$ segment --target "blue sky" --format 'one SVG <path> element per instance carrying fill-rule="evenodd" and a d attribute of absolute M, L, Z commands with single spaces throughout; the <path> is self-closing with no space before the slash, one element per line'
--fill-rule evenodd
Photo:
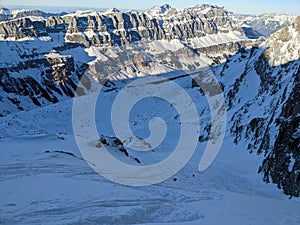
<path fill-rule="evenodd" d="M 268 12 L 287 13 L 291 14 L 300 15 L 300 0 L 288 0 L 284 1 L 280 0 L 249 0 L 245 1 L 241 0 L 209 0 L 205 1 L 189 0 L 176 0 L 172 1 L 162 0 L 145 1 L 145 0 L 140 1 L 132 0 L 107 0 L 109 1 L 99 0 L 51 0 L 47 1 L 39 0 L 0 0 L 0 5 L 3 6 L 15 5 L 20 6 L 43 6 L 68 7 L 101 8 L 105 8 L 116 7 L 122 9 L 147 9 L 155 5 L 161 5 L 167 3 L 174 7 L 186 7 L 197 4 L 201 4 L 206 3 L 216 5 L 223 5 L 229 10 L 237 13 L 254 14 L 258 14 Z"/>

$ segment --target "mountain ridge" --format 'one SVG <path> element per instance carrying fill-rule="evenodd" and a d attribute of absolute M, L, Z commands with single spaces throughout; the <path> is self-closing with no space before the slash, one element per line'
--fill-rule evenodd
<path fill-rule="evenodd" d="M 96 11 L 80 11 L 62 16 L 51 16 L 47 19 L 34 21 L 27 17 L 0 23 L 0 34 L 2 35 L 1 48 L 5 50 L 0 55 L 0 75 L 1 109 L 0 113 L 2 117 L 15 113 L 41 107 L 74 97 L 78 82 L 85 73 L 89 75 L 81 92 L 82 96 L 92 90 L 91 81 L 95 80 L 105 85 L 107 93 L 116 89 L 118 81 L 144 76 L 166 73 L 186 73 L 206 67 L 214 71 L 224 91 L 229 119 L 228 131 L 234 138 L 234 143 L 244 149 L 264 155 L 264 160 L 260 168 L 266 182 L 274 181 L 288 195 L 299 196 L 299 131 L 299 103 L 297 99 L 299 95 L 299 25 L 300 17 L 292 24 L 285 27 L 272 34 L 265 40 L 249 38 L 231 13 L 221 7 L 198 5 L 177 13 L 170 7 L 166 6 L 161 15 L 156 15 L 151 19 L 143 12 L 110 12 L 104 15 Z M 203 133 L 209 133 L 208 110 L 203 108 Z M 209 137 L 205 136 L 199 137 L 200 142 L 204 142 Z M 197 88 L 196 84 L 191 82 L 191 87 Z M 291 149 L 285 147 L 287 142 Z M 200 72 L 199 79 L 203 79 Z"/>

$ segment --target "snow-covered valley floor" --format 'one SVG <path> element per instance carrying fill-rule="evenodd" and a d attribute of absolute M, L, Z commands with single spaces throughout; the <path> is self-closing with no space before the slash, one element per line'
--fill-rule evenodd
<path fill-rule="evenodd" d="M 196 151 L 191 159 L 181 171 L 164 182 L 149 186 L 143 187 L 124 186 L 107 180 L 94 171 L 83 159 L 76 145 L 72 129 L 72 100 L 39 109 L 10 115 L 0 119 L 0 224 L 139 224 L 180 224 L 185 225 L 216 224 L 230 224 L 296 225 L 300 224 L 300 203 L 298 199 L 290 199 L 273 185 L 263 183 L 262 177 L 256 173 L 262 159 L 254 154 L 250 154 L 239 146 L 233 145 L 232 137 L 226 136 L 220 152 L 211 166 L 203 172 L 198 172 L 198 166 L 205 143 L 199 143 Z M 156 108 L 162 112 L 168 112 L 162 103 L 157 103 Z"/>

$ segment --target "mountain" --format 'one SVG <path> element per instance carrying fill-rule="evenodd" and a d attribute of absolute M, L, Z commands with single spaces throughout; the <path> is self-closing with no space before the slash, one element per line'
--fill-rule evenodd
<path fill-rule="evenodd" d="M 296 16 L 285 14 L 266 13 L 261 15 L 255 16 L 248 15 L 244 16 L 238 16 L 239 20 L 243 22 L 245 25 L 249 25 L 251 27 L 256 31 L 265 37 L 267 37 L 278 30 L 293 23 L 296 18 Z"/>
<path fill-rule="evenodd" d="M 257 40 L 248 38 L 244 32 L 231 19 L 231 14 L 223 8 L 204 5 L 205 6 L 196 6 L 165 15 L 164 20 L 148 17 L 145 13 L 132 11 L 123 13 L 113 9 L 110 13 L 93 11 L 79 11 L 62 16 L 51 16 L 46 19 L 37 19 L 31 16 L 7 21 L 0 23 L 1 53 L 0 66 L 2 81 L 0 89 L 2 98 L 0 114 L 4 116 L 14 112 L 32 109 L 36 107 L 51 104 L 73 96 L 76 85 L 80 78 L 87 70 L 99 79 L 124 79 L 130 77 L 141 76 L 169 71 L 176 69 L 193 70 L 203 64 L 203 60 L 210 64 L 217 64 L 223 61 L 229 56 L 234 54 L 242 47 L 255 45 Z M 161 11 L 165 11 L 171 7 L 165 5 Z M 207 13 L 213 14 L 207 17 Z M 56 54 L 50 54 L 53 50 Z M 128 52 L 135 52 L 129 55 Z"/>
<path fill-rule="evenodd" d="M 23 9 L 19 10 L 11 10 L 7 8 L 0 8 L 0 22 L 3 21 L 8 21 L 14 19 L 25 18 L 30 18 L 34 20 L 39 20 L 46 19 L 51 16 L 62 16 L 66 14 L 65 12 L 59 13 L 50 13 L 44 12 L 40 10 L 27 10 Z"/>
<path fill-rule="evenodd" d="M 107 9 L 105 12 L 105 14 L 114 13 L 121 12 L 116 8 L 109 8 L 111 9 Z"/>
<path fill-rule="evenodd" d="M 300 16 L 291 21 L 289 17 L 270 14 L 247 17 L 235 15 L 223 7 L 205 4 L 182 9 L 176 9 L 166 4 L 141 12 L 133 11 L 121 12 L 115 8 L 102 12 L 91 10 L 83 10 L 61 15 L 29 10 L 12 11 L 8 9 L 0 9 L 0 75 L 0 200 L 0 224 L 47 224 L 185 224 L 189 225 L 208 224 L 288 224 L 299 225 L 300 167 Z M 282 21 L 263 25 L 264 31 L 249 22 L 259 18 L 265 21 Z M 216 152 L 211 151 L 212 144 L 220 145 Z M 212 164 L 206 163 L 215 156 Z"/>
<path fill-rule="evenodd" d="M 11 19 L 11 13 L 10 9 L 6 8 L 0 8 L 0 22 L 3 21 L 5 21 Z"/>
<path fill-rule="evenodd" d="M 243 144 L 233 145 L 233 137 L 227 133 L 219 153 L 213 164 L 203 172 L 198 172 L 198 165 L 207 142 L 200 142 L 192 158 L 184 168 L 163 182 L 145 187 L 133 187 L 112 182 L 95 172 L 91 167 L 97 162 L 96 155 L 88 161 L 84 159 L 75 142 L 72 123 L 73 101 L 69 99 L 46 107 L 40 107 L 27 112 L 14 113 L 0 119 L 0 147 L 1 151 L 0 164 L 1 171 L 0 175 L 1 223 L 8 224 L 42 224 L 72 224 L 76 223 L 101 224 L 157 224 L 192 225 L 205 224 L 210 225 L 227 223 L 246 224 L 250 221 L 255 225 L 273 225 L 281 221 L 293 225 L 298 225 L 299 219 L 297 212 L 299 208 L 298 198 L 289 199 L 274 186 L 264 184 L 256 172 L 261 158 L 247 153 Z M 154 91 L 158 94 L 167 93 L 173 101 L 182 96 L 168 88 L 168 82 L 157 83 L 144 83 L 135 88 L 129 85 L 135 80 L 114 81 L 116 85 L 121 88 L 102 93 L 99 97 L 95 117 L 100 136 L 84 143 L 87 148 L 93 146 L 100 155 L 104 145 L 112 156 L 125 164 L 140 166 L 154 165 L 167 157 L 177 142 L 178 126 L 181 120 L 172 104 L 156 98 L 151 102 L 138 103 L 131 112 L 130 125 L 133 133 L 146 138 L 149 134 L 148 125 L 152 118 L 159 116 L 165 121 L 168 128 L 168 141 L 154 151 L 140 152 L 122 148 L 122 143 L 110 133 L 110 105 L 125 85 L 129 84 L 127 90 L 133 93 L 142 89 Z M 206 108 L 205 98 L 197 87 L 191 88 L 192 80 L 190 75 L 168 81 L 178 83 L 192 98 L 199 111 L 201 126 L 206 126 L 210 113 Z M 83 103 L 74 119 L 80 122 L 80 115 L 85 116 L 91 107 L 88 95 L 80 97 Z M 90 140 L 92 128 L 83 123 L 86 132 L 84 136 Z M 159 174 L 169 172 L 161 168 Z M 119 113 L 125 113 L 120 108 Z"/>
<path fill-rule="evenodd" d="M 174 9 L 167 5 L 163 5 L 157 12 L 157 7 L 152 8 L 144 13 L 131 11 L 123 13 L 115 9 L 103 13 L 94 11 L 80 11 L 62 16 L 55 16 L 47 17 L 48 20 L 40 21 L 41 25 L 38 27 L 33 26 L 34 35 L 30 34 L 25 35 L 39 37 L 38 32 L 46 30 L 49 32 L 60 31 L 66 32 L 66 41 L 80 43 L 86 46 L 107 44 L 112 45 L 116 44 L 120 45 L 144 39 L 157 40 L 170 40 L 175 39 L 185 40 L 191 38 L 206 36 L 208 34 L 224 34 L 229 33 L 233 36 L 238 35 L 244 36 L 243 32 L 232 19 L 232 14 L 221 7 L 205 5 L 198 5 L 190 8 L 179 10 Z M 13 21 L 1 24 L 2 29 L 10 29 L 11 26 L 17 27 L 18 23 L 23 20 L 18 20 L 21 16 L 16 16 Z M 27 11 L 19 11 L 25 15 L 35 16 L 41 15 L 39 12 Z M 3 37 L 3 40 L 11 37 L 19 39 L 15 32 L 6 33 Z M 2 30 L 1 34 L 6 32 Z M 154 17 L 157 13 L 158 17 Z M 28 16 L 27 20 L 31 20 Z"/>
<path fill-rule="evenodd" d="M 229 124 L 231 133 L 235 136 L 234 142 L 242 146 L 246 146 L 250 152 L 256 152 L 265 156 L 259 171 L 264 174 L 264 180 L 268 182 L 272 181 L 288 195 L 299 196 L 300 187 L 299 172 L 299 103 L 298 99 L 299 93 L 299 74 L 300 70 L 299 39 L 300 35 L 299 30 L 299 16 L 294 23 L 274 33 L 257 49 L 253 48 L 249 53 L 243 56 L 246 60 L 239 57 L 228 60 L 221 71 L 221 76 L 220 81 L 225 84 L 225 89 L 229 108 L 229 115 L 231 115 Z M 228 83 L 228 78 L 232 74 L 240 74 L 232 84 Z M 236 62 L 244 62 L 245 67 L 237 73 Z M 228 91 L 226 88 L 229 84 L 230 85 Z"/>
<path fill-rule="evenodd" d="M 291 81 L 285 91 L 288 91 L 282 99 L 286 98 L 286 100 L 279 111 L 280 113 L 277 118 L 273 118 L 278 129 L 277 135 L 273 147 L 263 148 L 260 151 L 264 150 L 266 156 L 260 169 L 260 171 L 264 173 L 264 180 L 268 182 L 271 180 L 284 190 L 286 194 L 297 196 L 300 196 L 300 154 L 299 156 L 300 146 L 299 142 L 300 138 L 300 93 L 299 89 L 300 85 L 300 53 L 299 49 L 300 43 L 300 17 L 297 17 L 294 23 L 291 25 L 282 29 L 271 35 L 265 44 L 266 50 L 263 55 L 263 60 L 268 61 L 270 65 L 279 67 L 280 69 L 272 74 L 284 76 L 276 82 L 286 82 L 289 76 L 291 76 Z M 269 130 L 267 127 L 267 133 Z"/>
<path fill-rule="evenodd" d="M 170 11 L 176 11 L 176 9 L 171 7 L 170 5 L 166 4 L 165 5 L 159 6 L 155 6 L 150 9 L 145 11 L 144 13 L 151 18 L 162 18 L 162 16 L 166 14 Z"/>
<path fill-rule="evenodd" d="M 249 38 L 246 31 L 239 26 L 234 15 L 222 7 L 207 5 L 198 5 L 185 9 L 175 9 L 167 5 L 155 7 L 145 12 L 120 12 L 114 9 L 104 13 L 93 11 L 80 11 L 62 16 L 54 16 L 41 20 L 34 20 L 30 17 L 15 19 L 0 23 L 0 33 L 2 37 L 0 64 L 1 77 L 0 82 L 1 104 L 0 117 L 21 111 L 25 111 L 73 98 L 79 81 L 84 74 L 91 74 L 81 91 L 81 96 L 90 92 L 92 80 L 96 80 L 104 84 L 108 90 L 116 88 L 114 81 L 154 74 L 170 73 L 176 71 L 191 71 L 211 65 L 223 87 L 228 109 L 230 133 L 235 136 L 234 143 L 242 143 L 251 152 L 264 153 L 265 158 L 260 169 L 268 183 L 271 179 L 289 195 L 299 196 L 299 174 L 298 170 L 299 160 L 297 153 L 299 127 L 297 99 L 298 94 L 299 56 L 299 18 L 292 24 L 274 33 L 261 44 L 261 39 Z M 285 150 L 287 139 L 292 147 Z M 283 163 L 274 163 L 278 156 Z M 208 136 L 202 136 L 200 140 L 207 140 Z M 206 123 L 205 130 L 210 126 Z"/>

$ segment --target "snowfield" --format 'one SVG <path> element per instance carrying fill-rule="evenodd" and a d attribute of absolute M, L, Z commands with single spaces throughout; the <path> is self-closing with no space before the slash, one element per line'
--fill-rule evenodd
<path fill-rule="evenodd" d="M 220 152 L 213 164 L 202 173 L 197 168 L 207 142 L 199 142 L 196 150 L 190 161 L 175 175 L 163 182 L 151 186 L 137 187 L 127 186 L 114 183 L 104 178 L 95 172 L 83 158 L 76 144 L 72 129 L 72 99 L 53 105 L 27 112 L 23 112 L 0 118 L 0 147 L 1 151 L 0 166 L 0 223 L 7 224 L 138 224 L 174 224 L 178 225 L 221 224 L 231 224 L 298 225 L 300 221 L 300 215 L 296 213 L 300 210 L 300 203 L 298 199 L 290 199 L 274 186 L 263 183 L 261 176 L 256 173 L 262 158 L 244 151 L 241 145 L 232 145 L 234 139 L 227 132 Z M 143 103 L 137 104 L 132 113 L 131 127 L 134 133 L 138 132 L 142 136 L 149 136 L 147 128 L 149 119 L 159 113 L 168 125 L 168 131 L 176 137 L 177 121 L 172 119 L 176 115 L 170 104 L 166 104 L 164 100 L 155 99 L 151 102 L 153 110 L 146 110 Z M 107 92 L 103 92 L 98 99 L 95 119 L 99 134 L 112 135 L 107 116 L 108 109 L 102 106 L 109 106 L 119 91 L 118 90 Z M 131 155 L 140 157 L 142 165 L 152 163 L 170 154 L 176 140 L 170 136 L 165 137 L 171 141 L 165 143 L 150 157 L 141 153 L 134 155 L 134 151 L 128 151 Z M 199 89 L 191 89 L 188 84 L 191 80 L 190 76 L 176 80 L 193 99 L 199 112 L 205 108 L 204 97 L 199 95 Z M 113 155 L 120 160 L 134 164 L 134 160 L 115 150 Z M 168 92 L 168 88 L 160 89 L 161 84 L 157 84 L 159 91 Z M 150 84 L 144 84 L 145 89 Z"/>
<path fill-rule="evenodd" d="M 33 225 L 47 224 L 154 225 L 300 225 L 300 199 L 283 194 L 299 195 L 298 139 L 300 127 L 293 128 L 298 121 L 299 49 L 300 40 L 299 27 L 300 21 L 276 32 L 281 27 L 291 23 L 294 16 L 281 15 L 235 16 L 223 8 L 205 4 L 176 10 L 168 5 L 154 7 L 144 13 L 150 17 L 157 19 L 158 23 L 151 28 L 154 33 L 141 35 L 148 32 L 148 24 L 130 27 L 125 31 L 128 14 L 112 15 L 119 10 L 113 8 L 104 12 L 80 10 L 62 17 L 67 21 L 58 24 L 57 28 L 50 26 L 49 36 L 27 37 L 17 40 L 13 35 L 9 36 L 4 28 L 0 40 L 0 225 L 28 224 Z M 133 38 L 126 44 L 118 45 L 118 33 L 136 31 L 142 41 Z M 189 31 L 198 29 L 193 17 L 203 16 L 208 23 L 198 24 L 200 33 L 190 37 Z M 239 26 L 254 34 L 259 33 L 264 36 L 272 35 L 260 44 L 264 38 L 252 39 Z M 286 188 L 291 186 L 289 192 L 278 189 L 275 184 L 265 184 L 266 176 Z M 113 16 L 114 26 L 110 22 L 96 29 L 95 23 L 106 19 Z M 97 33 L 108 37 L 107 41 L 91 44 Z M 166 33 L 165 40 L 160 38 L 164 31 L 182 33 L 169 40 L 170 33 Z M 21 14 L 0 8 L 0 16 Z M 218 21 L 223 26 L 213 27 L 213 20 Z M 258 175 L 258 168 L 267 164 Z M 93 20 L 91 16 L 98 16 L 99 21 Z M 281 168 L 274 168 L 269 165 L 273 163 Z M 35 20 L 44 19 L 39 17 L 29 17 Z M 280 174 L 270 178 L 272 172 Z M 211 146 L 221 147 L 212 151 Z M 142 23 L 151 23 L 143 18 Z"/>

